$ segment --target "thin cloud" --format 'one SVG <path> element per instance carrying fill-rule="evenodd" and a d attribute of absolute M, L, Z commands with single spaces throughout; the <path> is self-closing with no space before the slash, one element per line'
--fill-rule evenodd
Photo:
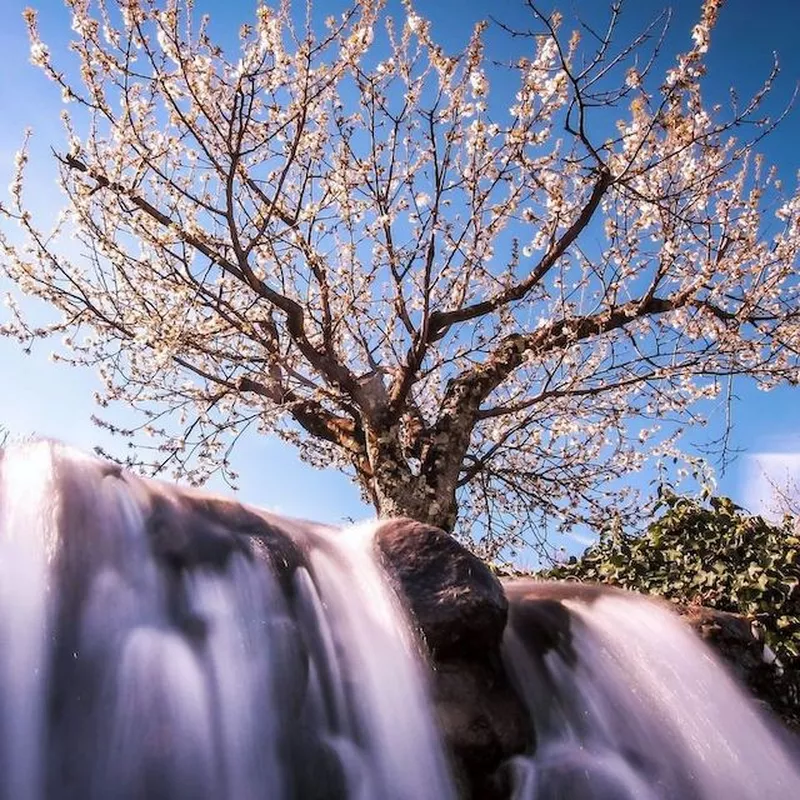
<path fill-rule="evenodd" d="M 777 506 L 776 489 L 783 490 L 793 485 L 800 486 L 800 452 L 762 452 L 747 456 L 744 472 L 744 484 L 741 492 L 746 508 L 752 513 L 761 515 L 767 518 L 774 519 L 780 516 Z"/>

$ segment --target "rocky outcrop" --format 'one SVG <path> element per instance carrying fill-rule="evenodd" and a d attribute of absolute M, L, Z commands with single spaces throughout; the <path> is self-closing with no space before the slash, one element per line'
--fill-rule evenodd
<path fill-rule="evenodd" d="M 391 520 L 378 526 L 374 541 L 386 568 L 406 602 L 430 653 L 436 714 L 448 746 L 464 798 L 508 797 L 499 768 L 508 758 L 530 747 L 531 733 L 527 715 L 511 687 L 501 664 L 500 646 L 509 608 L 501 585 L 483 563 L 442 530 L 407 520 Z M 134 503 L 141 520 L 147 549 L 165 574 L 169 587 L 181 587 L 181 576 L 199 568 L 222 572 L 235 554 L 268 562 L 290 602 L 295 590 L 294 574 L 308 563 L 308 548 L 325 544 L 313 535 L 321 526 L 280 517 L 216 496 L 146 480 L 104 462 L 86 460 L 76 470 L 71 460 L 56 458 L 56 479 L 62 489 L 61 526 L 70 533 L 61 544 L 56 569 L 60 591 L 61 632 L 55 658 L 67 682 L 75 683 L 73 657 L 79 646 L 75 621 L 82 617 L 96 573 L 105 565 L 129 560 L 132 554 L 121 551 L 109 531 L 126 529 L 117 509 Z M 200 641 L 206 630 L 182 602 L 180 590 L 171 591 L 169 606 L 175 628 Z M 295 676 L 306 672 L 307 660 L 293 626 L 280 646 L 292 654 Z M 65 705 L 66 691 L 54 691 L 57 705 Z M 111 502 L 110 498 L 125 498 L 125 503 Z M 107 509 L 104 516 L 96 510 L 103 505 Z"/>
<path fill-rule="evenodd" d="M 447 742 L 463 796 L 488 800 L 509 796 L 501 765 L 509 758 L 531 747 L 533 734 L 527 714 L 511 686 L 500 659 L 500 646 L 508 615 L 508 603 L 500 583 L 483 563 L 443 530 L 404 519 L 386 521 L 377 529 L 375 541 L 388 571 L 407 600 L 409 608 L 430 651 L 434 675 L 434 699 L 438 719 Z"/>
<path fill-rule="evenodd" d="M 283 518 L 221 498 L 150 481 L 59 447 L 42 445 L 0 459 L 0 510 L 13 540 L 32 543 L 19 576 L 3 573 L 11 588 L 29 600 L 37 590 L 42 600 L 32 614 L 11 630 L 48 680 L 23 685 L 47 699 L 48 795 L 78 799 L 99 779 L 121 787 L 132 755 L 139 759 L 138 780 L 173 773 L 169 746 L 185 743 L 186 768 L 174 780 L 190 792 L 149 791 L 138 794 L 189 797 L 242 796 L 253 793 L 216 791 L 201 773 L 224 734 L 222 695 L 238 719 L 251 706 L 246 736 L 230 739 L 236 754 L 249 735 L 252 764 L 270 752 L 285 770 L 285 795 L 324 800 L 383 795 L 408 775 L 423 776 L 404 797 L 417 797 L 423 783 L 439 798 L 451 784 L 428 712 L 420 725 L 404 728 L 403 711 L 423 709 L 427 697 L 414 668 L 392 672 L 410 657 L 404 621 L 363 547 L 371 542 L 358 537 L 371 531 L 375 550 L 414 622 L 431 667 L 434 714 L 447 745 L 460 799 L 503 800 L 511 796 L 510 772 L 548 752 L 547 710 L 561 703 L 583 725 L 595 704 L 582 702 L 582 687 L 595 687 L 594 675 L 579 668 L 600 664 L 604 650 L 585 646 L 589 605 L 613 593 L 641 611 L 642 601 L 618 590 L 585 584 L 523 581 L 502 585 L 488 567 L 443 530 L 407 519 L 388 520 L 351 531 Z M 678 611 L 752 689 L 781 714 L 779 687 L 790 686 L 748 619 L 693 606 Z M 616 749 L 635 767 L 663 748 L 639 753 L 633 712 L 615 700 L 603 706 L 602 726 L 611 720 L 633 740 L 629 749 Z M 132 735 L 109 776 L 97 778 L 95 751 L 102 752 L 118 722 Z M 194 728 L 198 697 L 207 710 L 208 736 L 199 744 L 181 734 Z M 675 628 L 673 654 L 696 645 L 672 617 L 663 629 Z M 621 653 L 637 637 L 625 625 L 627 606 L 615 619 Z M 17 703 L 9 717 L 0 680 L 0 709 L 8 720 L 24 719 L 25 709 Z M 582 675 L 583 686 L 573 684 L 554 702 L 562 676 Z M 664 654 L 661 638 L 650 636 L 650 662 L 659 662 Z M 16 468 L 31 482 L 33 502 L 20 489 L 27 481 L 7 480 Z M 395 772 L 378 769 L 380 753 L 394 754 Z M 47 630 L 46 647 L 27 631 Z M 430 752 L 436 754 L 425 770 L 413 771 Z M 18 603 L 0 609 L 14 620 Z M 548 672 L 548 661 L 558 661 L 559 674 Z M 191 694 L 181 694 L 188 675 Z M 644 622 L 645 633 L 660 630 Z M 513 659 L 515 645 L 525 658 Z M 373 601 L 382 613 L 369 614 Z"/>

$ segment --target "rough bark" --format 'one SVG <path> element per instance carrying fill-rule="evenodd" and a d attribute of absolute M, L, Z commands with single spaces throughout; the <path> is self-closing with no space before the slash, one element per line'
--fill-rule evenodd
<path fill-rule="evenodd" d="M 435 457 L 430 455 L 420 460 L 417 469 L 413 469 L 402 442 L 399 422 L 387 427 L 375 426 L 366 430 L 366 461 L 369 465 L 369 474 L 359 473 L 359 478 L 373 502 L 380 518 L 406 517 L 451 532 L 454 528 L 457 516 L 456 490 L 464 450 L 453 447 Z"/>

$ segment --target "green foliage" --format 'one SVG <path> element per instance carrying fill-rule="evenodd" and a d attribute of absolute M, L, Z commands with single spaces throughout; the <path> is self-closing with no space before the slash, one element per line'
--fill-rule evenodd
<path fill-rule="evenodd" d="M 615 529 L 607 532 L 579 558 L 553 568 L 546 573 L 548 578 L 594 581 L 659 595 L 683 604 L 699 604 L 756 618 L 764 627 L 766 640 L 785 665 L 800 665 L 800 592 L 798 588 L 800 533 L 789 516 L 779 525 L 770 524 L 761 517 L 747 515 L 728 498 L 710 498 L 709 505 L 662 490 L 657 507 L 664 511 L 648 528 L 644 536 L 634 536 Z"/>

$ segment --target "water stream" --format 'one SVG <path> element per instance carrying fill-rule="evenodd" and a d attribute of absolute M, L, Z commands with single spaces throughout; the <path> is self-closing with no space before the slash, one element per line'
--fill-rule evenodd
<path fill-rule="evenodd" d="M 613 591 L 553 599 L 547 586 L 521 584 L 505 641 L 505 659 L 534 721 L 538 738 L 535 755 L 514 759 L 517 789 L 513 800 L 777 800 L 800 797 L 800 776 L 796 758 L 777 736 L 777 729 L 744 693 L 687 625 L 661 604 L 627 593 Z M 524 588 L 533 590 L 526 601 Z M 538 634 L 531 640 L 532 627 Z"/>
<path fill-rule="evenodd" d="M 41 443 L 8 449 L 0 460 L 0 800 L 411 800 L 455 800 L 458 794 L 433 706 L 431 661 L 373 552 L 374 523 L 340 530 L 275 517 L 133 477 L 57 445 Z M 528 622 L 513 614 L 505 645 L 505 660 L 536 727 L 537 749 L 512 761 L 514 800 L 765 800 L 800 796 L 796 765 L 758 712 L 686 628 L 665 611 L 636 598 L 612 596 L 589 603 L 565 600 L 556 604 L 561 623 L 568 616 L 569 642 L 537 648 Z M 261 559 L 251 527 L 280 528 L 280 554 Z"/>
<path fill-rule="evenodd" d="M 309 557 L 307 566 L 297 568 L 287 589 L 264 563 L 235 552 L 222 568 L 169 569 L 153 554 L 152 535 L 145 522 L 154 485 L 124 483 L 99 469 L 98 463 L 46 443 L 7 451 L 2 463 L 0 534 L 0 800 L 84 799 L 109 800 L 251 800 L 273 798 L 444 800 L 455 797 L 444 750 L 433 721 L 426 662 L 402 606 L 372 555 L 371 525 L 340 532 L 298 523 L 288 529 Z"/>

